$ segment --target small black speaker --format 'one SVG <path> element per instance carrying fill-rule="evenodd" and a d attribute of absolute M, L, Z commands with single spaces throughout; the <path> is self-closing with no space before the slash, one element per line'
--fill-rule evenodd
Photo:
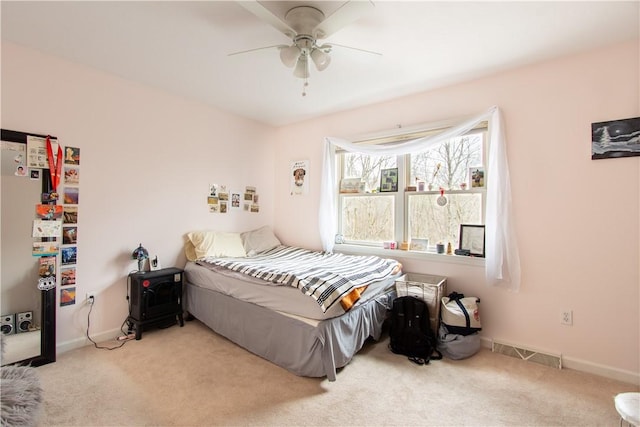
<path fill-rule="evenodd" d="M 33 324 L 33 313 L 30 311 L 26 312 L 17 313 L 16 321 L 16 325 L 17 333 L 28 332 Z"/>

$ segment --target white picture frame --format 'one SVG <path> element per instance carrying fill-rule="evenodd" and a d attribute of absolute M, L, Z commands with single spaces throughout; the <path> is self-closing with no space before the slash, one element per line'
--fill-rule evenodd
<path fill-rule="evenodd" d="M 428 239 L 424 239 L 412 238 L 410 242 L 410 245 L 409 250 L 413 251 L 417 251 L 426 252 L 428 249 L 428 245 L 429 241 Z"/>
<path fill-rule="evenodd" d="M 162 267 L 159 259 L 157 255 L 152 256 L 154 257 L 149 257 L 148 262 L 150 271 L 156 271 L 161 269 Z"/>

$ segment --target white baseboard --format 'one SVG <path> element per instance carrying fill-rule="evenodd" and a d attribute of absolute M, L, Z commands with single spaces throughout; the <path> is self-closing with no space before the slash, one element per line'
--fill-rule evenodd
<path fill-rule="evenodd" d="M 570 369 L 596 375 L 615 380 L 631 384 L 636 386 L 640 386 L 640 373 L 623 370 L 604 365 L 594 363 L 575 358 L 569 357 L 562 355 L 562 365 L 563 369 Z M 492 349 L 493 339 L 485 337 L 481 337 L 482 346 L 489 349 Z"/>
<path fill-rule="evenodd" d="M 63 342 L 58 342 L 56 346 L 57 353 L 58 355 L 74 349 L 80 348 L 89 345 L 94 345 L 86 336 L 83 337 Z M 121 335 L 122 335 L 122 331 L 118 328 L 107 331 L 91 335 L 91 339 L 96 342 L 101 343 L 105 341 L 112 340 Z"/>
<path fill-rule="evenodd" d="M 640 373 L 636 373 L 590 362 L 578 359 L 567 357 L 563 357 L 563 366 L 569 369 L 573 369 L 578 371 L 585 372 L 628 383 L 636 386 L 640 386 Z"/>

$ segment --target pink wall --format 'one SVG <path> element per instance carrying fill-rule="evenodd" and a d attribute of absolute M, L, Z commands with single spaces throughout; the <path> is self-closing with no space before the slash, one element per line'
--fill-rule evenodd
<path fill-rule="evenodd" d="M 403 259 L 406 271 L 445 275 L 449 277 L 449 289 L 482 297 L 483 336 L 563 355 L 566 365 L 638 381 L 640 357 L 640 281 L 639 277 L 640 157 L 593 161 L 590 157 L 591 122 L 640 116 L 639 45 L 635 42 L 523 68 L 482 79 L 293 125 L 279 130 L 276 186 L 275 229 L 290 244 L 320 248 L 317 226 L 318 195 L 320 182 L 322 137 L 327 136 L 345 137 L 393 129 L 398 125 L 409 126 L 477 114 L 496 104 L 502 109 L 506 128 L 514 207 L 522 265 L 522 284 L 519 294 L 485 286 L 483 267 L 454 263 Z M 310 159 L 310 194 L 303 198 L 289 196 L 286 191 L 288 162 L 298 158 Z M 573 309 L 574 326 L 560 325 L 561 311 Z"/>
<path fill-rule="evenodd" d="M 129 258 L 132 251 L 140 242 L 153 254 L 157 254 L 163 266 L 184 266 L 185 261 L 182 251 L 183 235 L 191 230 L 204 229 L 243 231 L 273 222 L 273 149 L 268 139 L 271 128 L 106 74 L 8 43 L 2 44 L 2 128 L 57 136 L 62 145 L 80 147 L 80 195 L 78 232 L 77 305 L 58 308 L 57 336 L 59 349 L 72 347 L 83 341 L 86 324 L 87 307 L 82 303 L 88 291 L 98 291 L 91 321 L 91 332 L 97 334 L 107 331 L 113 336 L 127 316 L 126 275 L 137 267 Z M 225 214 L 209 214 L 206 199 L 209 183 L 227 184 L 232 189 L 242 189 L 248 185 L 256 186 L 261 198 L 261 213 L 236 212 Z"/>
<path fill-rule="evenodd" d="M 523 270 L 521 292 L 513 293 L 485 286 L 483 266 L 403 258 L 406 271 L 448 275 L 450 289 L 482 297 L 483 336 L 563 354 L 567 365 L 638 382 L 640 337 L 639 253 L 640 227 L 640 158 L 590 161 L 590 123 L 640 115 L 638 47 L 637 42 L 533 66 L 474 81 L 281 128 L 277 130 L 155 90 L 5 42 L 2 46 L 2 128 L 58 135 L 63 144 L 82 148 L 79 238 L 78 293 L 80 300 L 87 291 L 99 291 L 92 319 L 92 330 L 105 334 L 119 328 L 126 315 L 126 274 L 135 268 L 128 254 L 140 242 L 159 256 L 164 266 L 183 265 L 182 236 L 194 229 L 243 230 L 270 223 L 284 242 L 318 249 L 317 217 L 322 136 L 347 136 L 477 114 L 496 104 L 502 108 L 506 126 L 514 202 Z M 204 203 L 207 187 L 212 181 L 240 188 L 255 184 L 261 196 L 261 214 L 210 215 Z M 59 350 L 81 343 L 86 326 L 86 307 L 79 304 L 58 309 Z M 294 160 L 310 160 L 310 194 L 289 196 L 290 166 Z M 574 326 L 560 326 L 560 312 L 566 309 L 574 310 Z"/>

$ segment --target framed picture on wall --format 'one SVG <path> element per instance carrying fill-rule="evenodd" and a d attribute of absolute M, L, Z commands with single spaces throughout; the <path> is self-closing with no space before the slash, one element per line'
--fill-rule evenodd
<path fill-rule="evenodd" d="M 591 124 L 592 138 L 591 146 L 592 148 L 592 160 L 623 157 L 640 156 L 640 117 L 593 123 Z"/>
<path fill-rule="evenodd" d="M 468 250 L 471 256 L 485 257 L 485 225 L 478 225 L 460 224 L 459 249 L 462 250 Z"/>
<path fill-rule="evenodd" d="M 391 168 L 389 169 L 382 169 L 381 171 L 380 192 L 398 192 L 398 168 Z"/>

